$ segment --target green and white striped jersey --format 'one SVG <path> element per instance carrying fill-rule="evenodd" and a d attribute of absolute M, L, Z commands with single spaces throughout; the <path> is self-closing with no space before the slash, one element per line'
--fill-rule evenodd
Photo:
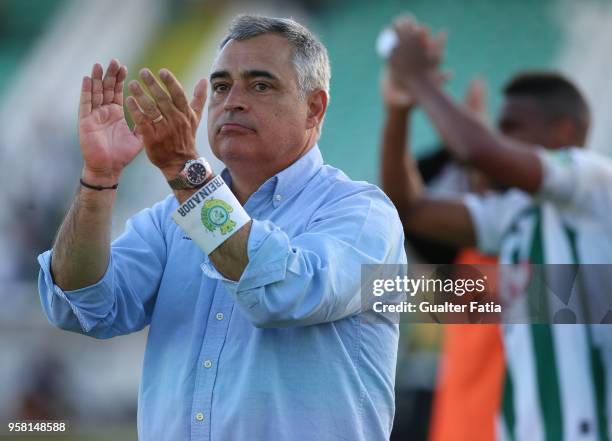
<path fill-rule="evenodd" d="M 474 224 L 479 247 L 482 251 L 499 256 L 501 264 L 514 264 L 509 272 L 507 265 L 500 275 L 500 295 L 505 298 L 517 297 L 507 314 L 529 317 L 529 296 L 544 296 L 544 290 L 564 281 L 550 280 L 546 288 L 541 284 L 537 286 L 526 277 L 519 277 L 525 263 L 542 264 L 612 264 L 612 161 L 595 153 L 576 148 L 559 151 L 538 151 L 545 172 L 541 191 L 534 197 L 517 190 L 482 196 L 468 195 L 465 200 Z M 525 441 L 611 441 L 612 434 L 612 325 L 583 325 L 509 324 L 504 326 L 504 342 L 507 371 L 499 429 L 499 439 Z M 596 306 L 598 302 L 590 297 L 606 296 L 608 306 L 612 295 L 612 273 L 609 278 L 581 277 L 572 289 L 584 289 L 590 305 L 572 304 L 580 298 L 572 294 L 565 303 L 553 295 L 546 296 L 546 308 L 551 317 L 566 306 L 580 314 L 589 314 L 597 324 L 612 312 Z M 517 280 L 524 282 L 517 290 Z M 514 274 L 515 281 L 510 280 L 509 274 Z"/>

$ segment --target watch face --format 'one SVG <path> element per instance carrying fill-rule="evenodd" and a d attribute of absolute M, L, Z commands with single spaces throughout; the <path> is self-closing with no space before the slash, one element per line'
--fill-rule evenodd
<path fill-rule="evenodd" d="M 198 185 L 203 183 L 206 178 L 207 174 L 206 168 L 203 164 L 199 162 L 195 162 L 189 166 L 186 173 L 188 181 L 193 185 Z"/>

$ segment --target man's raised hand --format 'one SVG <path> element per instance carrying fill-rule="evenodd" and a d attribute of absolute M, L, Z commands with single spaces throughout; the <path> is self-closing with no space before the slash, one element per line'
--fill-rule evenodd
<path fill-rule="evenodd" d="M 105 185 L 117 183 L 123 169 L 130 163 L 143 147 L 141 139 L 131 131 L 127 124 L 123 109 L 123 87 L 127 72 L 127 68 L 119 64 L 118 60 L 112 59 L 103 77 L 103 70 L 101 65 L 97 63 L 93 66 L 91 77 L 87 76 L 83 78 L 81 91 L 78 124 L 79 140 L 84 161 L 83 177 L 88 183 L 96 185 Z"/>
<path fill-rule="evenodd" d="M 195 143 L 195 135 L 200 122 L 206 97 L 207 82 L 204 78 L 197 83 L 191 103 L 189 103 L 182 86 L 173 74 L 167 69 L 160 70 L 160 77 L 167 90 L 164 89 L 149 69 L 141 69 L 140 76 L 150 94 L 146 94 L 139 82 L 135 81 L 130 82 L 129 87 L 132 96 L 128 97 L 126 101 L 128 109 L 136 124 L 136 132 L 142 136 L 144 142 L 147 155 L 152 163 L 161 170 L 167 179 L 172 179 L 182 168 L 187 160 L 194 159 L 199 156 Z"/>

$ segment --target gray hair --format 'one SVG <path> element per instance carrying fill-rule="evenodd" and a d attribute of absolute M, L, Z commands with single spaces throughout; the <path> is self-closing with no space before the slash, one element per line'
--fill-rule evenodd
<path fill-rule="evenodd" d="M 253 15 L 239 15 L 231 23 L 227 35 L 220 45 L 220 50 L 231 40 L 244 40 L 268 33 L 276 33 L 286 38 L 293 47 L 293 63 L 295 67 L 298 86 L 302 98 L 314 90 L 321 89 L 329 94 L 329 87 L 331 72 L 327 51 L 323 45 L 309 30 L 292 19 L 284 18 L 275 18 Z"/>

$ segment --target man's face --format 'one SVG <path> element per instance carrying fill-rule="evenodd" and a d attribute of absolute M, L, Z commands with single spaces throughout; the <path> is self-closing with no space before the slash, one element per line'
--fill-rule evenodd
<path fill-rule="evenodd" d="M 539 145 L 549 148 L 555 148 L 557 143 L 555 128 L 542 105 L 537 99 L 525 96 L 508 96 L 503 103 L 499 118 L 498 125 L 500 131 L 507 136 L 529 144 Z"/>
<path fill-rule="evenodd" d="M 284 37 L 274 34 L 264 34 L 253 38 L 240 41 L 230 40 L 219 53 L 213 65 L 210 81 L 209 95 L 208 136 L 213 153 L 231 169 L 246 173 L 250 170 L 268 170 L 271 175 L 291 164 L 302 152 L 308 139 L 307 126 L 308 104 L 300 97 L 290 44 Z"/>

